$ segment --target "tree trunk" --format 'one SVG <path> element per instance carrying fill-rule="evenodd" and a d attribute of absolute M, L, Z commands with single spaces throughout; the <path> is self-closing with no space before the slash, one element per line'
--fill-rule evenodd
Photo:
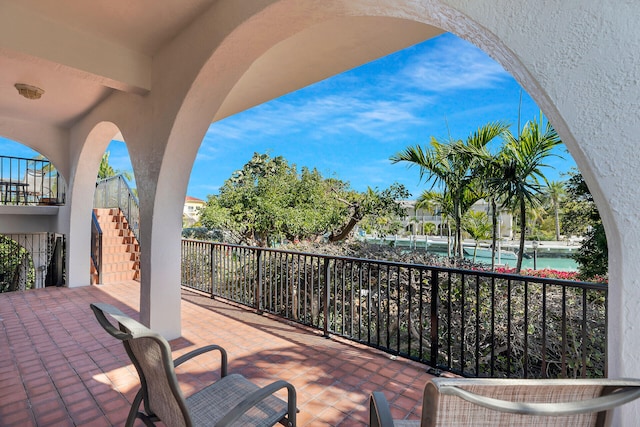
<path fill-rule="evenodd" d="M 517 260 L 516 272 L 520 273 L 522 266 L 522 262 L 524 253 L 526 226 L 526 207 L 525 200 L 524 198 L 520 200 L 520 220 L 521 232 L 519 246 L 519 250 Z"/>
<path fill-rule="evenodd" d="M 447 219 L 447 256 L 450 258 L 452 255 L 452 251 L 451 253 L 452 248 L 451 241 L 451 232 L 449 224 L 449 219 Z"/>
<path fill-rule="evenodd" d="M 495 266 L 497 239 L 497 223 L 498 219 L 496 209 L 496 203 L 495 198 L 491 198 L 492 220 L 492 254 L 491 271 L 495 271 Z"/>
<path fill-rule="evenodd" d="M 559 211 L 559 207 L 558 205 L 554 203 L 555 219 L 555 227 L 556 237 L 556 241 L 560 241 L 560 228 Z"/>
<path fill-rule="evenodd" d="M 462 219 L 461 218 L 461 206 L 458 198 L 458 202 L 454 201 L 455 220 L 456 232 L 454 242 L 454 248 L 455 256 L 459 258 L 463 258 L 462 236 L 461 223 Z"/>
<path fill-rule="evenodd" d="M 328 239 L 331 242 L 335 242 L 343 240 L 347 237 L 359 221 L 353 217 L 351 217 L 348 223 L 342 230 L 338 232 L 338 234 L 331 233 Z"/>

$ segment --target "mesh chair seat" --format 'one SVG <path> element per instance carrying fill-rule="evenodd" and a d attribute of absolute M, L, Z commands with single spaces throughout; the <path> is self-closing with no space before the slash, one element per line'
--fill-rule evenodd
<path fill-rule="evenodd" d="M 249 394 L 258 390 L 260 388 L 239 374 L 230 374 L 186 399 L 187 404 L 194 426 L 207 426 L 214 425 L 221 420 L 223 415 L 230 411 Z M 287 403 L 274 396 L 270 396 L 249 410 L 235 422 L 232 426 L 257 426 L 263 427 L 273 426 L 287 414 Z"/>
<path fill-rule="evenodd" d="M 112 336 L 122 341 L 124 346 L 140 377 L 141 387 L 132 404 L 125 426 L 132 427 L 137 417 L 148 426 L 154 426 L 156 421 L 160 421 L 168 427 L 216 426 L 223 427 L 233 426 L 262 427 L 272 426 L 279 422 L 289 427 L 296 427 L 296 392 L 292 385 L 282 380 L 276 381 L 264 387 L 259 387 L 239 374 L 227 374 L 227 352 L 219 345 L 210 345 L 192 351 L 174 360 L 171 359 L 171 348 L 164 338 L 126 315 L 116 308 L 107 304 L 96 303 L 90 305 L 99 323 Z M 210 351 L 219 351 L 221 359 L 221 372 L 219 380 L 190 396 L 185 398 L 180 388 L 174 368 L 193 358 Z M 277 397 L 273 394 L 286 388 L 287 393 L 287 402 Z M 118 327 L 114 326 L 108 318 L 107 314 L 117 322 Z"/>

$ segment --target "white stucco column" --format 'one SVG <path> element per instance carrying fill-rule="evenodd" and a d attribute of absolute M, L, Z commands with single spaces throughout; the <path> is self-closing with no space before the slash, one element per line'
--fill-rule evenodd
<path fill-rule="evenodd" d="M 93 208 L 93 197 L 95 190 L 95 184 L 100 160 L 106 148 L 114 135 L 118 132 L 118 128 L 111 122 L 98 122 L 94 127 L 89 119 L 84 126 L 78 126 L 71 135 L 70 170 L 65 205 L 60 211 L 59 215 L 60 227 L 67 236 L 67 287 L 73 287 L 86 286 L 90 284 L 91 246 L 91 216 Z"/>
<path fill-rule="evenodd" d="M 638 82 L 640 34 L 634 21 L 640 14 L 640 3 L 634 2 L 612 4 L 598 1 L 558 0 L 541 4 L 537 2 L 445 0 L 472 19 L 477 24 L 453 24 L 460 33 L 503 63 L 533 97 L 556 128 L 576 161 L 596 201 L 605 226 L 609 248 L 609 299 L 608 356 L 610 377 L 640 377 L 640 185 L 640 170 L 638 166 L 640 130 L 640 86 Z M 634 402 L 616 411 L 615 425 L 636 425 L 640 415 L 640 403 Z"/>

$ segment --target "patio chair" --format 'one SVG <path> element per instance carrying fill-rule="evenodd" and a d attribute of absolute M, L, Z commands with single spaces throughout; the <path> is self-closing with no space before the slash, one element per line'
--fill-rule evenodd
<path fill-rule="evenodd" d="M 392 427 L 473 426 L 605 426 L 611 409 L 640 397 L 640 380 L 632 379 L 613 380 L 609 379 L 543 379 L 539 380 L 455 378 L 434 378 L 425 386 L 421 421 L 393 420 L 388 403 L 382 392 L 373 392 L 370 399 L 370 426 L 375 427 Z"/>
<path fill-rule="evenodd" d="M 49 197 L 50 191 L 46 178 L 46 171 L 28 168 L 25 173 L 25 177 L 22 183 L 26 184 L 26 192 L 27 200 L 25 201 L 38 203 L 42 197 Z"/>
<path fill-rule="evenodd" d="M 284 425 L 294 427 L 296 423 L 296 393 L 294 387 L 285 381 L 277 381 L 261 389 L 239 374 L 227 374 L 227 355 L 224 349 L 216 345 L 210 345 L 190 352 L 172 361 L 170 346 L 165 339 L 129 317 L 113 306 L 101 303 L 95 303 L 90 305 L 99 323 L 109 334 L 123 342 L 124 346 L 140 377 L 141 387 L 134 400 L 125 425 L 131 427 L 138 417 L 148 426 L 152 426 L 158 420 L 168 427 L 179 426 L 271 426 L 279 422 Z M 219 351 L 221 355 L 221 378 L 217 381 L 192 395 L 185 398 L 180 388 L 174 368 L 194 357 L 213 350 Z M 286 389 L 288 396 L 287 403 L 272 394 L 281 389 Z M 107 314 L 117 322 L 118 328 L 108 319 Z M 140 411 L 140 405 L 144 401 L 144 411 Z"/>

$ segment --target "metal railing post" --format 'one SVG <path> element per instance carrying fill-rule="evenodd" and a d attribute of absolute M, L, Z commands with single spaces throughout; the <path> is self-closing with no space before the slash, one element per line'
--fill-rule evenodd
<path fill-rule="evenodd" d="M 211 244 L 210 256 L 211 268 L 211 298 L 214 299 L 215 295 L 214 296 L 214 292 L 216 281 L 216 275 L 217 273 L 216 268 L 217 264 L 215 261 L 215 244 Z"/>
<path fill-rule="evenodd" d="M 430 331 L 430 363 L 433 368 L 436 368 L 438 364 L 438 311 L 439 289 L 438 270 L 431 270 L 431 308 Z"/>
<path fill-rule="evenodd" d="M 324 314 L 323 329 L 323 333 L 324 337 L 329 338 L 329 316 L 330 294 L 330 262 L 329 258 L 325 258 L 323 267 L 324 272 L 325 284 L 323 292 L 324 292 L 323 298 L 324 302 L 324 308 L 323 312 Z"/>
<path fill-rule="evenodd" d="M 256 310 L 257 314 L 262 314 L 261 304 L 263 281 L 263 271 L 262 250 L 257 248 L 256 255 L 256 271 L 257 277 L 255 283 L 256 283 L 254 293 L 255 291 L 255 297 L 254 306 Z"/>

